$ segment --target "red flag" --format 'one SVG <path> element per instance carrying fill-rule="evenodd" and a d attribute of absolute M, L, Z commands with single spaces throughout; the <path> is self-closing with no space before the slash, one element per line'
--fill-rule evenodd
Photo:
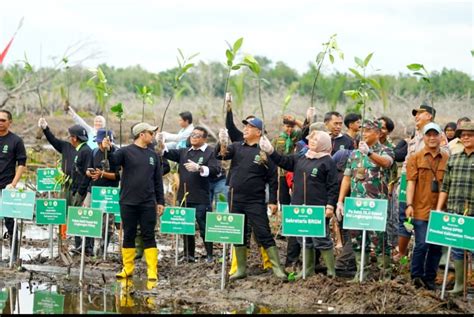
<path fill-rule="evenodd" d="M 6 47 L 3 51 L 0 56 L 0 64 L 2 64 L 5 57 L 13 41 L 14 37 L 12 37 L 12 38 L 9 42 Z"/>
<path fill-rule="evenodd" d="M 22 17 L 16 30 L 14 34 L 9 42 L 3 51 L 0 56 L 0 64 L 2 64 L 5 57 L 8 52 L 9 49 L 12 43 L 14 38 L 18 31 L 22 26 L 24 18 Z"/>

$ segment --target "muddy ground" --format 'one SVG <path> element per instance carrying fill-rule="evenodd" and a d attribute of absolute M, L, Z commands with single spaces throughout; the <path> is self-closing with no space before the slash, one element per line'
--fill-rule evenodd
<path fill-rule="evenodd" d="M 61 258 L 57 257 L 52 261 L 48 257 L 48 240 L 24 239 L 22 251 L 22 264 L 20 268 L 11 270 L 5 267 L 7 263 L 3 261 L 0 271 L 0 287 L 13 287 L 34 290 L 50 286 L 56 287 L 61 294 L 66 294 L 66 312 L 80 312 L 106 309 L 113 312 L 145 313 L 149 312 L 202 313 L 388 313 L 394 314 L 415 313 L 433 313 L 442 314 L 474 312 L 474 301 L 448 297 L 445 301 L 440 300 L 440 289 L 434 292 L 416 288 L 410 284 L 408 273 L 402 273 L 390 281 L 383 282 L 373 281 L 377 276 L 375 264 L 367 282 L 352 284 L 348 283 L 349 278 L 338 277 L 331 280 L 321 273 L 308 278 L 304 281 L 290 282 L 279 282 L 271 274 L 260 269 L 260 257 L 254 244 L 249 256 L 247 278 L 229 283 L 224 291 L 220 291 L 221 263 L 217 260 L 211 264 L 206 263 L 203 258 L 198 258 L 205 253 L 199 238 L 197 238 L 197 263 L 180 263 L 176 268 L 173 236 L 158 235 L 158 242 L 160 250 L 159 261 L 159 282 L 152 288 L 146 286 L 146 266 L 144 261 L 137 261 L 135 274 L 131 282 L 118 284 L 113 274 L 121 269 L 116 235 L 112 241 L 107 261 L 103 261 L 101 256 L 86 258 L 85 283 L 80 287 L 77 279 L 80 260 L 80 255 L 71 256 L 74 262 L 69 271 Z M 284 262 L 285 241 L 278 239 L 277 243 L 280 249 L 281 260 Z M 220 255 L 222 250 L 220 245 L 215 245 L 215 254 Z M 27 251 L 45 249 L 40 255 Z M 448 285 L 448 289 L 452 287 L 452 280 Z"/>

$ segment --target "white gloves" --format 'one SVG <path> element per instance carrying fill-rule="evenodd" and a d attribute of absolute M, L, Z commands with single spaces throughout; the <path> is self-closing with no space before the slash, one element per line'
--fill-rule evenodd
<path fill-rule="evenodd" d="M 306 117 L 309 122 L 313 122 L 312 121 L 316 113 L 316 111 L 315 107 L 310 107 L 307 109 L 306 116 Z"/>
<path fill-rule="evenodd" d="M 344 216 L 344 206 L 342 202 L 338 202 L 337 204 L 336 211 L 336 216 L 339 222 L 342 221 L 342 217 Z"/>
<path fill-rule="evenodd" d="M 266 136 L 263 136 L 260 138 L 259 145 L 262 151 L 266 152 L 268 154 L 272 154 L 274 150 L 274 149 L 271 143 Z"/>
<path fill-rule="evenodd" d="M 227 129 L 220 129 L 218 134 L 219 142 L 221 143 L 225 143 L 228 139 L 229 138 L 228 134 Z"/>
<path fill-rule="evenodd" d="M 200 167 L 200 165 L 199 164 L 192 161 L 188 159 L 187 163 L 184 163 L 184 165 L 187 171 L 190 172 L 198 172 Z"/>
<path fill-rule="evenodd" d="M 38 122 L 38 127 L 39 127 L 44 130 L 45 129 L 46 129 L 48 125 L 46 120 L 44 118 L 40 118 Z"/>
<path fill-rule="evenodd" d="M 361 141 L 359 142 L 359 146 L 358 150 L 364 155 L 367 155 L 369 151 L 369 147 L 365 141 Z"/>
<path fill-rule="evenodd" d="M 156 132 L 155 137 L 155 139 L 158 145 L 159 144 L 164 143 L 164 133 L 166 132 Z"/>

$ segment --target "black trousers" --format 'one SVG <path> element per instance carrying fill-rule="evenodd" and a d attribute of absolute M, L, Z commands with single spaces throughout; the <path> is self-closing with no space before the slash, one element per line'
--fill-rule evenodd
<path fill-rule="evenodd" d="M 156 208 L 152 206 L 130 205 L 120 204 L 120 210 L 122 221 L 124 234 L 123 241 L 123 248 L 135 248 L 135 241 L 137 230 L 137 225 L 140 225 L 141 234 L 143 239 L 144 249 L 151 248 L 156 248 L 155 229 L 157 219 Z"/>
<path fill-rule="evenodd" d="M 250 239 L 249 224 L 252 229 L 255 235 L 257 242 L 266 249 L 276 245 L 270 230 L 269 221 L 267 213 L 267 205 L 263 203 L 249 203 L 233 202 L 231 213 L 245 214 L 244 237 L 244 245 L 234 245 L 237 247 L 245 246 L 249 246 Z"/>
<path fill-rule="evenodd" d="M 207 256 L 213 256 L 213 246 L 212 242 L 205 242 L 206 213 L 212 211 L 210 205 L 204 204 L 197 204 L 187 203 L 187 207 L 196 209 L 196 221 L 198 225 L 198 229 L 206 250 Z M 183 235 L 184 243 L 184 254 L 188 256 L 195 257 L 195 235 Z"/>

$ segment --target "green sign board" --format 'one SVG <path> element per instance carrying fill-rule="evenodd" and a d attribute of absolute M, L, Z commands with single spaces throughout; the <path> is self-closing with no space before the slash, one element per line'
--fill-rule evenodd
<path fill-rule="evenodd" d="M 325 206 L 312 206 L 290 205 L 282 205 L 282 234 L 285 236 L 295 236 L 318 237 L 326 237 L 325 212 Z"/>
<path fill-rule="evenodd" d="M 65 296 L 60 294 L 53 293 L 44 291 L 38 291 L 34 293 L 33 314 L 64 314 L 64 300 Z"/>
<path fill-rule="evenodd" d="M 114 215 L 114 222 L 117 223 L 121 223 L 121 217 L 119 213 L 118 215 Z"/>
<path fill-rule="evenodd" d="M 437 211 L 431 211 L 430 214 L 426 239 L 426 242 L 439 245 L 447 246 L 474 251 L 474 218 L 472 217 Z"/>
<path fill-rule="evenodd" d="M 56 183 L 56 177 L 59 176 L 59 172 L 57 169 L 53 168 L 38 168 L 37 171 L 37 183 L 36 181 L 37 187 L 37 191 L 40 192 L 46 192 L 50 191 L 50 192 L 54 191 L 58 192 L 61 190 L 61 186 L 57 184 Z"/>
<path fill-rule="evenodd" d="M 206 234 L 205 237 L 206 242 L 228 243 L 239 244 L 243 244 L 244 226 L 244 215 L 242 214 L 231 213 L 227 214 L 217 213 L 212 213 L 208 212 L 206 215 L 206 226 L 205 230 Z"/>
<path fill-rule="evenodd" d="M 50 224 L 55 225 L 66 224 L 66 199 L 38 199 L 36 203 L 36 223 L 41 225 L 44 224 Z"/>
<path fill-rule="evenodd" d="M 174 234 L 195 235 L 195 208 L 170 207 L 166 207 L 161 217 L 160 224 L 160 232 L 167 234 Z"/>
<path fill-rule="evenodd" d="M 2 189 L 2 207 L 0 210 L 0 216 L 5 217 L 25 219 L 29 220 L 33 219 L 33 215 L 35 203 L 35 191 L 22 191 L 11 189 Z"/>
<path fill-rule="evenodd" d="M 406 202 L 406 198 L 407 182 L 406 173 L 402 173 L 401 176 L 400 180 L 399 195 L 399 201 L 402 202 Z"/>
<path fill-rule="evenodd" d="M 216 205 L 216 212 L 219 213 L 229 213 L 229 206 L 227 202 L 217 202 Z"/>
<path fill-rule="evenodd" d="M 2 312 L 5 307 L 6 303 L 6 302 L 8 299 L 8 292 L 6 291 L 0 291 L 0 313 Z"/>
<path fill-rule="evenodd" d="M 119 199 L 120 189 L 117 187 L 105 187 L 93 186 L 91 189 L 91 208 L 98 208 L 104 210 L 104 212 L 116 214 L 120 214 L 120 210 Z"/>
<path fill-rule="evenodd" d="M 387 200 L 379 199 L 345 197 L 344 209 L 343 228 L 345 229 L 362 230 L 385 231 L 386 225 L 388 202 Z"/>
<path fill-rule="evenodd" d="M 96 238 L 102 238 L 102 229 L 103 213 L 101 209 L 88 208 L 84 207 L 68 207 L 67 226 L 67 234 L 75 236 L 82 236 Z"/>

